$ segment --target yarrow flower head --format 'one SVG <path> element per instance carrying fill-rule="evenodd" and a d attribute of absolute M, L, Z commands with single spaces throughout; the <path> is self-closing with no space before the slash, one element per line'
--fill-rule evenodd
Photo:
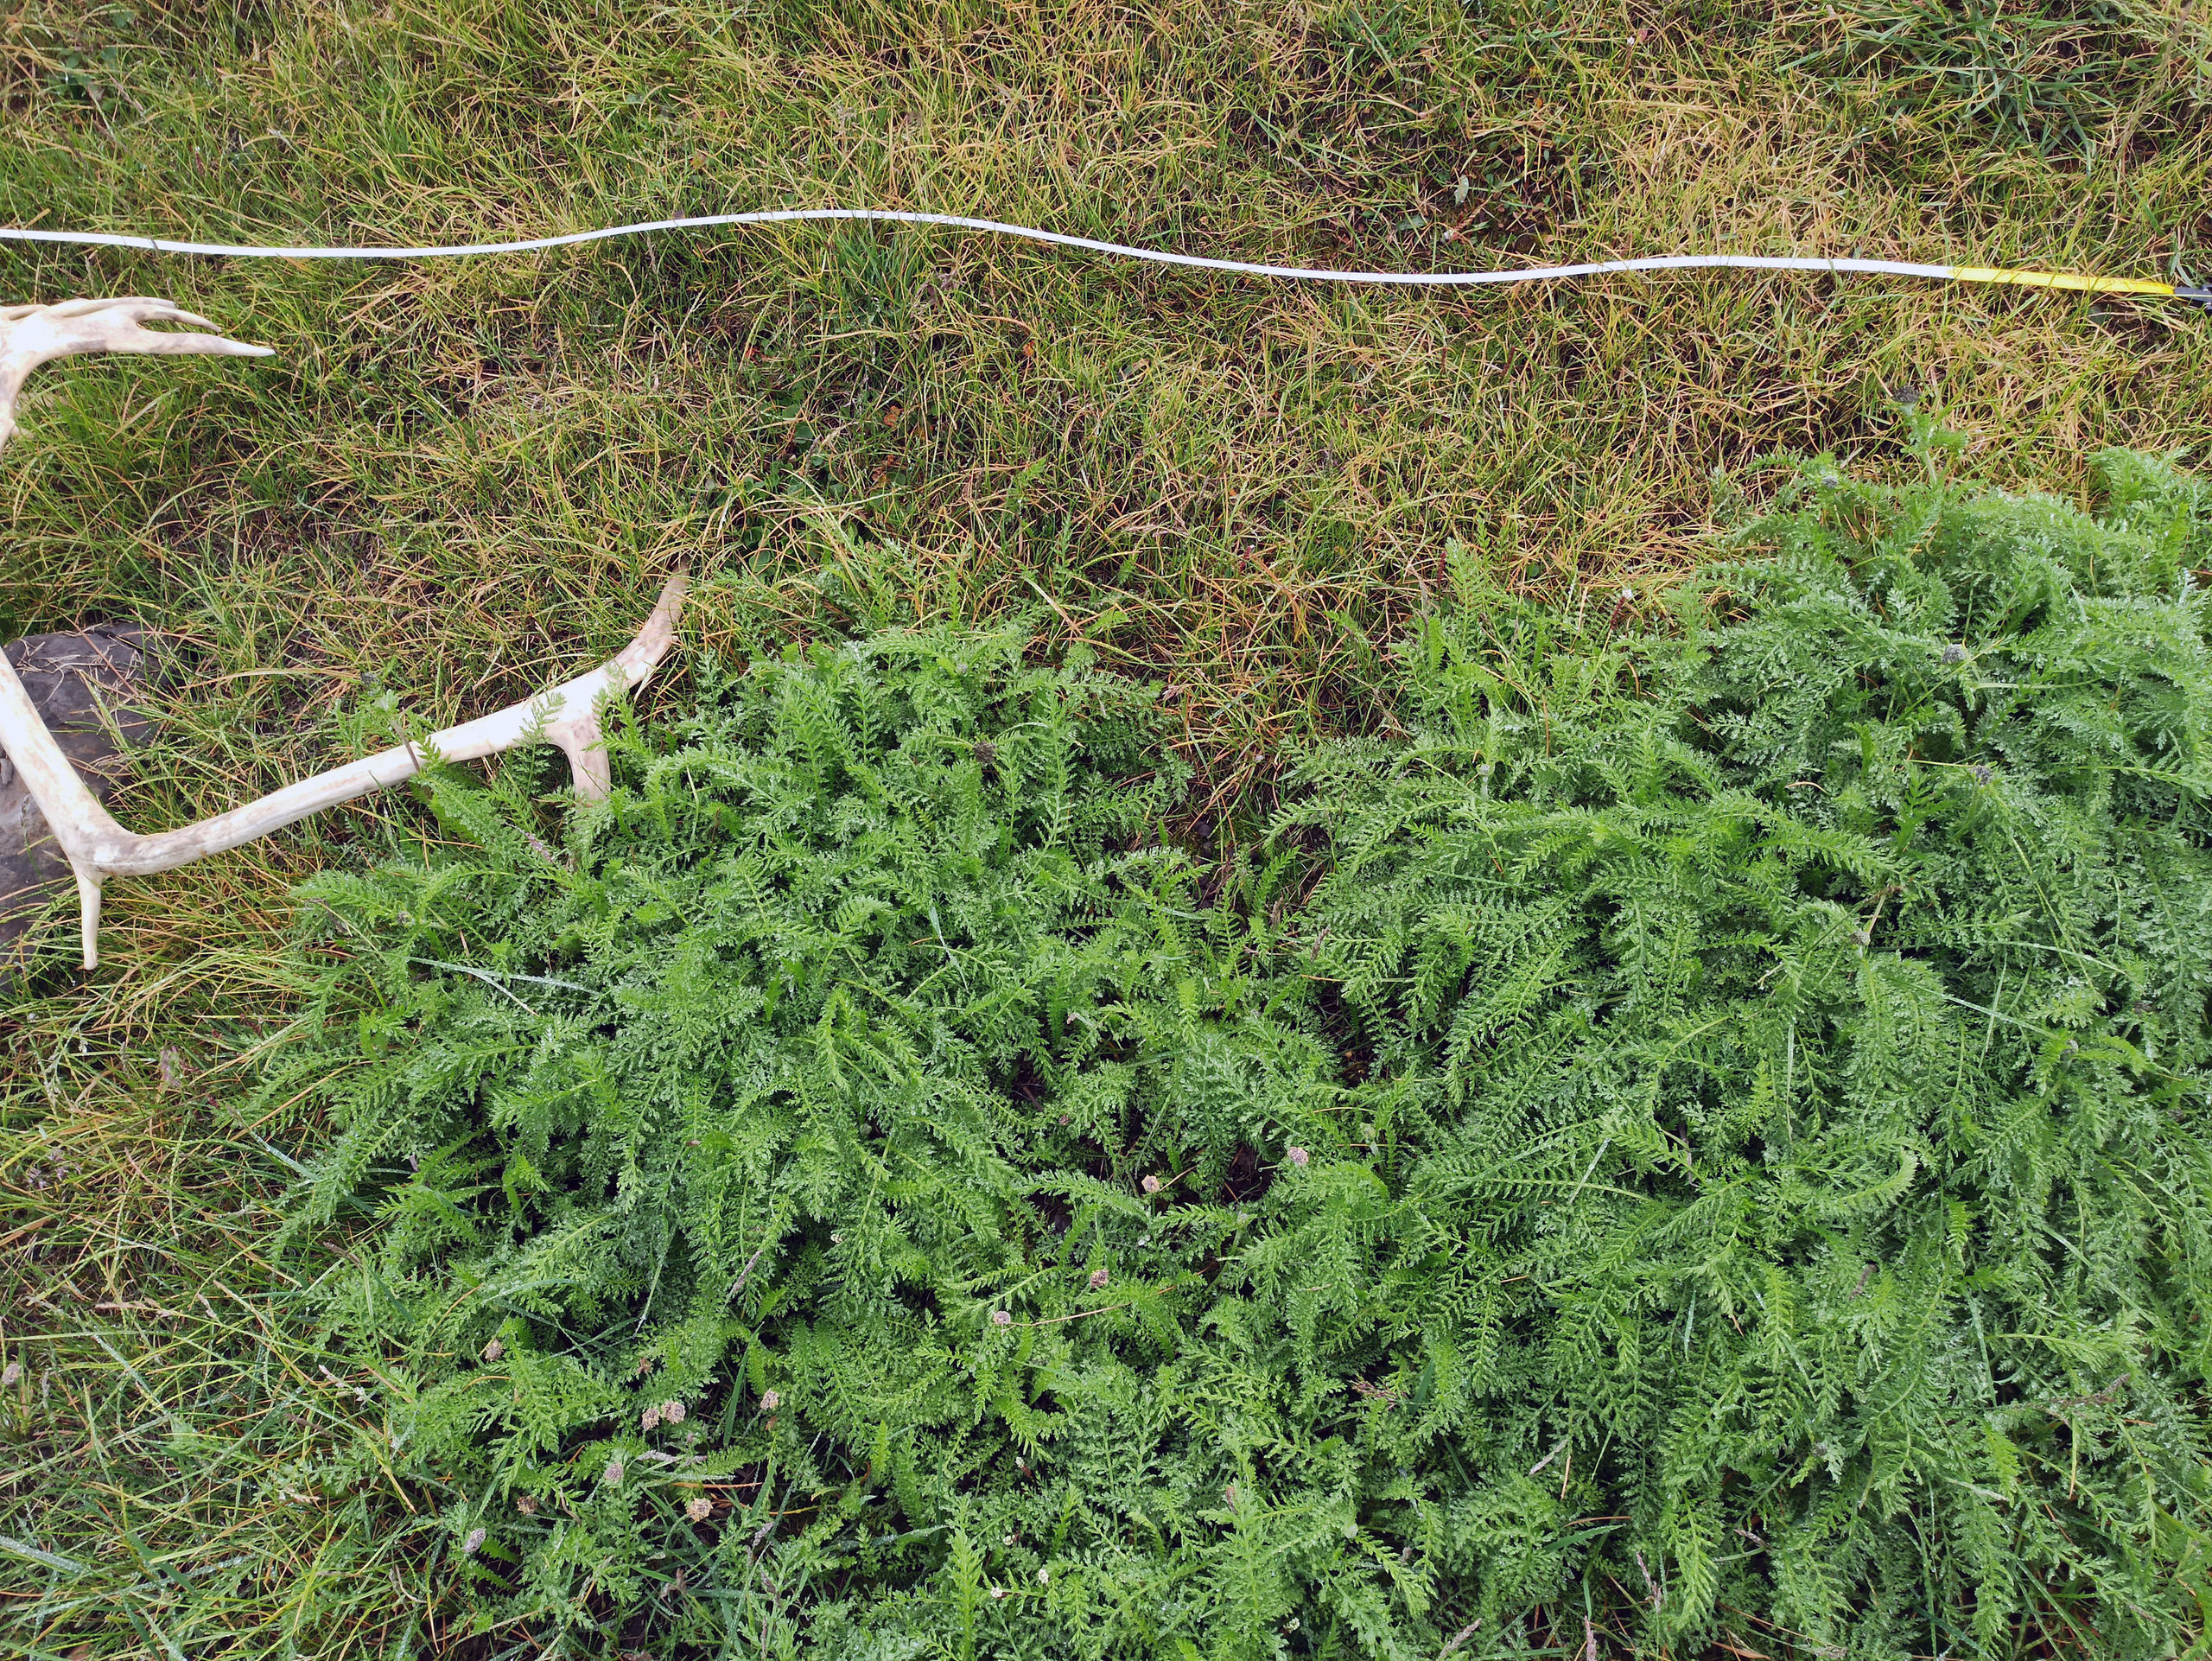
<path fill-rule="evenodd" d="M 1286 1149 L 1286 1157 L 1292 1165 L 1303 1168 L 1308 1165 L 1310 1157 L 1307 1150 L 1304 1147 L 1293 1145 Z"/>
<path fill-rule="evenodd" d="M 760 1403 L 763 1410 L 772 1413 L 780 1406 L 780 1397 L 779 1392 L 772 1389 L 765 1391 L 760 1399 Z"/>
<path fill-rule="evenodd" d="M 496 1362 L 500 1359 L 504 1352 L 504 1346 L 499 1339 L 494 1338 L 486 1344 L 482 1352 L 482 1357 L 487 1362 Z"/>
<path fill-rule="evenodd" d="M 1092 1272 L 1089 1278 L 1089 1284 L 1094 1289 L 1104 1289 L 1109 1283 L 1110 1278 L 1109 1271 L 1103 1267 Z"/>
<path fill-rule="evenodd" d="M 658 1406 L 650 1406 L 642 1412 L 640 1417 L 641 1432 L 648 1433 L 654 1429 L 660 1422 L 661 1410 Z"/>
<path fill-rule="evenodd" d="M 1141 1187 L 1145 1193 L 1151 1194 L 1158 1193 L 1162 1186 L 1160 1179 L 1155 1174 L 1147 1174 L 1141 1180 Z"/>
<path fill-rule="evenodd" d="M 687 1410 L 682 1401 L 670 1400 L 660 1404 L 658 1411 L 663 1422 L 669 1424 L 681 1423 L 686 1416 Z"/>
<path fill-rule="evenodd" d="M 703 1523 L 710 1518 L 713 1507 L 712 1500 L 703 1495 L 693 1499 L 687 1503 L 685 1509 L 687 1518 L 695 1523 Z"/>
<path fill-rule="evenodd" d="M 622 1460 L 619 1456 L 610 1459 L 603 1473 L 603 1480 L 607 1485 L 619 1486 L 624 1480 L 625 1469 Z"/>
<path fill-rule="evenodd" d="M 464 1555 L 473 1555 L 480 1550 L 487 1537 L 487 1529 L 479 1525 L 467 1535 L 462 1544 L 461 1550 Z"/>
<path fill-rule="evenodd" d="M 1002 1328 L 1009 1327 L 1012 1323 L 1012 1314 L 1002 1308 L 992 1312 L 990 1319 L 994 1326 Z"/>

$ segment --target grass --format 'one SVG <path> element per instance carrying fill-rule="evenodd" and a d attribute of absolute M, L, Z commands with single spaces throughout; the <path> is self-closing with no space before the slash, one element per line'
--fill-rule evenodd
<path fill-rule="evenodd" d="M 392 267 L 160 260 L 111 251 L 0 248 L 0 299 L 160 292 L 281 352 L 274 365 L 87 361 L 43 372 L 0 474 L 0 631 L 130 615 L 173 632 L 188 649 L 124 817 L 145 829 L 218 809 L 353 750 L 379 693 L 430 722 L 517 698 L 626 638 L 674 560 L 699 574 L 689 645 L 734 654 L 905 616 L 1029 616 L 1044 640 L 1090 640 L 1106 662 L 1170 681 L 1198 784 L 1187 838 L 1218 846 L 1268 805 L 1279 756 L 1312 736 L 1384 725 L 1380 656 L 1442 584 L 1454 540 L 1513 583 L 1585 609 L 1666 581 L 1697 560 L 1713 520 L 1713 474 L 1777 446 L 1897 459 L 1892 399 L 1945 403 L 1987 477 L 2079 496 L 2094 447 L 2204 447 L 2212 324 L 2175 306 L 1892 283 L 1725 274 L 1451 296 L 1274 288 L 945 235 L 791 229 L 631 243 L 515 260 Z M 1974 19 L 1907 5 L 1363 4 L 1328 9 L 623 5 L 607 0 L 73 6 L 0 0 L 0 221 L 259 240 L 442 240 L 751 206 L 873 205 L 967 212 L 1208 253 L 1420 267 L 1719 249 L 2212 276 L 2212 32 L 2186 0 L 1981 4 Z M 268 957 L 298 878 L 435 832 L 405 799 L 374 799 L 188 871 L 112 889 L 100 973 L 74 975 L 57 913 L 30 980 L 0 994 L 0 1350 L 22 1367 L 2 1418 L 0 1637 L 30 1655 L 378 1654 L 437 1650 L 436 1581 L 403 1531 L 363 1532 L 319 1488 L 375 1416 L 273 1319 L 287 1282 L 260 1245 L 285 1158 L 219 1115 L 289 996 Z"/>

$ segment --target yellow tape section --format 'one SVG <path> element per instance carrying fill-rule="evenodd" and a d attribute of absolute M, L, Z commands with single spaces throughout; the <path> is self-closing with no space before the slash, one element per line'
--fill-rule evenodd
<path fill-rule="evenodd" d="M 2148 280 L 1990 268 L 1953 267 L 1949 275 L 1956 280 L 2056 289 L 2096 293 L 2121 293 L 2172 296 L 2175 293 L 2174 284 Z"/>

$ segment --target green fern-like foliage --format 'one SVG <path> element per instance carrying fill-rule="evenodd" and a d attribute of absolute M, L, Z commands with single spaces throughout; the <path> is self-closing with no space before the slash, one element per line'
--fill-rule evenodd
<path fill-rule="evenodd" d="M 310 1289 L 314 1310 L 389 1384 L 393 1435 L 362 1467 L 435 1520 L 472 1618 L 543 1650 L 871 1656 L 1488 1656 L 1615 1643 L 1844 1654 L 2179 1653 L 2210 1603 L 2203 1400 L 2212 1171 L 2203 1136 L 2212 965 L 2212 661 L 2194 569 L 2212 562 L 2212 496 L 2163 461 L 2107 455 L 2102 515 L 1942 480 L 1940 435 L 1923 428 L 1923 483 L 1877 487 L 1808 463 L 1667 630 L 1618 637 L 1464 583 L 1405 654 L 1399 741 L 1307 756 L 1283 815 L 1250 859 L 1201 867 L 1157 840 L 1181 784 L 1139 690 L 1077 663 L 1037 668 L 1009 638 L 902 633 L 713 676 L 692 720 L 616 741 L 620 789 L 554 836 L 519 765 L 488 789 L 435 777 L 449 847 L 424 863 L 316 880 L 301 913 L 325 995 L 272 1062 L 271 1101 L 321 1094 L 340 1130 L 297 1196 L 297 1225 L 356 1230 L 352 1267 Z"/>

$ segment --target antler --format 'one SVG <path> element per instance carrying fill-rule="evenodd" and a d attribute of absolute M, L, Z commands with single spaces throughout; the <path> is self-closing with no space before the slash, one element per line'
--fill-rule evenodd
<path fill-rule="evenodd" d="M 105 300 L 79 299 L 48 306 L 26 305 L 0 308 L 0 447 L 3 447 L 17 429 L 13 414 L 16 399 L 30 372 L 40 365 L 63 357 L 102 351 L 156 355 L 272 356 L 272 348 L 232 340 L 213 334 L 153 332 L 143 326 L 152 322 L 177 322 L 213 328 L 208 321 L 162 299 L 124 297 Z"/>
<path fill-rule="evenodd" d="M 79 893 L 84 965 L 95 968 L 102 886 L 110 875 L 153 874 L 241 845 L 331 805 L 404 780 L 423 768 L 425 748 L 450 760 L 475 759 L 510 748 L 534 731 L 565 751 L 579 797 L 604 798 L 611 786 L 597 713 L 603 697 L 643 685 L 672 643 L 687 582 L 680 572 L 669 579 L 648 621 L 628 646 L 601 666 L 518 703 L 412 743 L 324 772 L 248 805 L 174 830 L 141 837 L 119 825 L 84 785 L 41 718 L 11 665 L 0 653 L 0 741 L 69 860 Z M 54 358 L 98 350 L 268 356 L 267 349 L 207 334 L 149 333 L 142 323 L 170 321 L 213 326 L 161 300 L 132 299 L 0 309 L 0 445 L 13 432 L 12 400 L 30 369 Z"/>

